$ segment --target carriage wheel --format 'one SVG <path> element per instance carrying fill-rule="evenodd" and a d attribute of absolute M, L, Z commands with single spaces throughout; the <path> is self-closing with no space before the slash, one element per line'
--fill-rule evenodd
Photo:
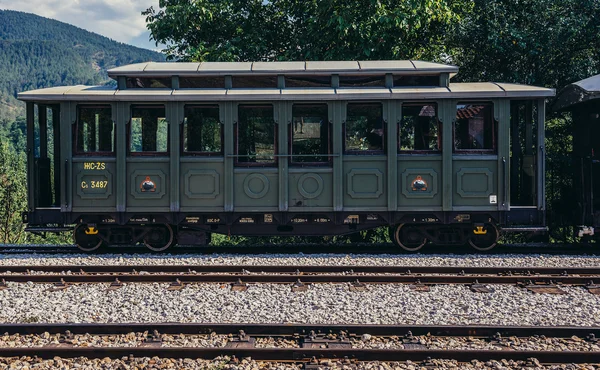
<path fill-rule="evenodd" d="M 100 236 L 98 230 L 95 228 L 91 228 L 87 225 L 83 224 L 79 224 L 74 230 L 74 239 L 75 243 L 80 250 L 86 252 L 92 252 L 96 251 L 100 249 L 104 246 L 104 242 Z"/>
<path fill-rule="evenodd" d="M 171 247 L 174 241 L 174 234 L 171 226 L 167 224 L 152 226 L 145 236 L 143 240 L 144 243 L 147 248 L 155 252 L 161 252 L 166 250 Z"/>
<path fill-rule="evenodd" d="M 415 252 L 421 249 L 427 242 L 427 238 L 423 235 L 421 231 L 418 227 L 405 224 L 400 224 L 394 227 L 390 227 L 390 236 L 394 244 L 400 247 L 404 250 L 410 252 Z"/>
<path fill-rule="evenodd" d="M 475 249 L 482 252 L 491 250 L 495 247 L 499 238 L 499 231 L 495 225 L 487 223 L 483 225 L 482 230 L 486 232 L 485 234 L 479 234 L 472 233 L 468 240 L 469 244 Z"/>

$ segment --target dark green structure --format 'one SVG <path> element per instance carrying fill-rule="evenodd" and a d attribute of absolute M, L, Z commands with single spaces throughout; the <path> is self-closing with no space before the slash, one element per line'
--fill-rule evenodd
<path fill-rule="evenodd" d="M 20 93 L 19 98 L 27 102 L 28 123 L 29 209 L 26 217 L 31 231 L 65 230 L 74 223 L 77 245 L 88 251 L 106 243 L 115 244 L 142 241 L 153 250 L 162 250 L 174 243 L 205 243 L 211 233 L 255 235 L 309 235 L 342 234 L 385 225 L 391 226 L 392 240 L 407 250 L 419 250 L 428 240 L 440 244 L 470 243 L 478 250 L 494 247 L 500 227 L 507 231 L 536 231 L 544 229 L 544 157 L 543 152 L 545 99 L 554 95 L 553 89 L 501 83 L 450 83 L 458 67 L 419 61 L 343 61 L 331 62 L 180 63 L 143 63 L 111 69 L 108 74 L 117 81 L 117 87 L 57 87 Z"/>
<path fill-rule="evenodd" d="M 566 111 L 571 112 L 573 120 L 572 132 L 573 138 L 572 167 L 572 187 L 562 192 L 563 205 L 559 211 L 564 218 L 571 221 L 570 225 L 574 226 L 574 236 L 587 238 L 598 237 L 596 229 L 600 228 L 600 180 L 600 142 L 598 138 L 600 134 L 600 75 L 595 75 L 583 80 L 575 82 L 560 90 L 552 106 L 553 111 Z"/>

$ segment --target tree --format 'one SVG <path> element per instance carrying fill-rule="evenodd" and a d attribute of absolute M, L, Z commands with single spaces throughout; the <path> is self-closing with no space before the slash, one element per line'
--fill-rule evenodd
<path fill-rule="evenodd" d="M 153 40 L 168 46 L 165 51 L 170 59 L 193 61 L 325 60 L 419 59 L 440 60 L 446 53 L 445 34 L 460 21 L 460 15 L 470 10 L 470 0 L 409 0 L 405 1 L 385 0 L 270 0 L 160 0 L 158 11 L 152 7 L 143 12 Z"/>
<path fill-rule="evenodd" d="M 27 209 L 27 199 L 26 182 L 23 181 L 26 177 L 25 155 L 16 153 L 7 140 L 3 140 L 0 144 L 0 243 L 19 243 L 24 241 L 25 237 L 23 227 L 21 220 L 21 212 Z"/>
<path fill-rule="evenodd" d="M 474 0 L 475 5 L 471 12 L 465 14 L 460 26 L 449 40 L 452 46 L 452 60 L 462 69 L 456 80 L 476 80 L 513 82 L 560 88 L 572 82 L 600 73 L 600 1 L 596 0 Z"/>

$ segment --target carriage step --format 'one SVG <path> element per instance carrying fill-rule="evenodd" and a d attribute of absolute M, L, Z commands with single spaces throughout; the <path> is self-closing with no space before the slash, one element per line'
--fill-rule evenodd
<path fill-rule="evenodd" d="M 530 227 L 526 226 L 528 227 L 502 227 L 501 230 L 505 232 L 547 232 L 549 228 L 545 226 L 541 227 Z"/>
<path fill-rule="evenodd" d="M 57 232 L 55 233 L 62 232 L 66 232 L 73 231 L 74 227 L 40 227 L 30 226 L 25 228 L 25 231 L 34 233 L 53 232 Z"/>

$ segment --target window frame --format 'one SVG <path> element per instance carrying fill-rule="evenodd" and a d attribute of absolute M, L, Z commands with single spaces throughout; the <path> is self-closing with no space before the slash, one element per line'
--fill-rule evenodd
<path fill-rule="evenodd" d="M 454 106 L 454 118 L 452 122 L 452 150 L 453 154 L 486 154 L 497 155 L 498 151 L 498 136 L 499 122 L 495 119 L 494 112 L 495 105 L 493 101 L 478 101 L 458 100 Z M 458 110 L 457 105 L 486 105 L 491 107 L 490 111 L 490 115 L 492 127 L 492 149 L 456 149 L 456 125 L 458 121 L 456 114 Z"/>
<path fill-rule="evenodd" d="M 433 154 L 440 155 L 443 151 L 443 123 L 440 119 L 439 112 L 439 106 L 440 104 L 436 101 L 418 101 L 412 102 L 402 102 L 400 109 L 400 118 L 398 123 L 397 132 L 397 155 L 410 154 Z M 437 141 L 439 149 L 433 150 L 429 149 L 421 150 L 414 149 L 408 150 L 401 150 L 401 131 L 404 124 L 404 117 L 403 110 L 405 106 L 423 106 L 426 105 L 433 105 L 435 108 L 435 118 L 437 122 L 438 128 L 438 132 Z"/>
<path fill-rule="evenodd" d="M 185 104 L 183 108 L 183 115 L 184 119 L 181 123 L 180 142 L 180 155 L 184 157 L 224 157 L 224 123 L 220 120 L 221 110 L 221 105 L 217 103 L 213 104 Z M 211 107 L 219 109 L 219 117 L 218 121 L 220 126 L 220 137 L 221 141 L 220 150 L 219 152 L 193 151 L 185 151 L 184 142 L 185 136 L 185 118 L 186 120 L 185 111 L 188 108 L 201 108 L 204 107 Z"/>
<path fill-rule="evenodd" d="M 246 167 L 264 167 L 269 168 L 278 166 L 278 149 L 279 145 L 278 138 L 278 123 L 275 118 L 276 105 L 272 102 L 268 102 L 264 103 L 240 103 L 235 105 L 236 109 L 236 115 L 237 119 L 234 123 L 234 166 L 243 168 Z M 274 135 L 274 139 L 273 162 L 264 162 L 260 163 L 254 162 L 240 162 L 239 145 L 239 129 L 240 125 L 239 108 L 243 106 L 262 107 L 270 107 L 272 110 L 272 114 Z"/>
<path fill-rule="evenodd" d="M 126 127 L 127 132 L 126 134 L 127 138 L 126 142 L 127 148 L 127 152 L 128 156 L 143 157 L 169 157 L 171 148 L 170 143 L 170 127 L 171 123 L 167 118 L 167 108 L 166 104 L 130 104 L 129 109 L 129 118 Z M 167 123 L 167 146 L 166 151 L 159 151 L 161 152 L 153 151 L 143 151 L 137 152 L 131 151 L 131 134 L 133 114 L 133 109 L 136 108 L 161 108 L 165 110 L 165 120 Z"/>
<path fill-rule="evenodd" d="M 117 140 L 116 131 L 117 133 L 117 126 L 115 121 L 113 118 L 113 104 L 78 104 L 76 107 L 76 119 L 73 125 L 73 139 L 74 137 L 72 152 L 74 157 L 111 157 L 115 159 L 117 150 L 116 146 Z M 82 152 L 78 150 L 79 137 L 80 111 L 81 108 L 110 108 L 111 112 L 111 120 L 113 127 L 113 132 L 112 136 L 113 144 L 113 150 L 110 152 L 102 152 L 98 151 L 92 152 Z"/>
<path fill-rule="evenodd" d="M 343 154 L 346 155 L 369 156 L 383 156 L 387 155 L 387 137 L 388 131 L 387 127 L 388 123 L 384 118 L 384 105 L 382 101 L 352 101 L 346 103 L 345 108 L 346 119 L 342 123 L 342 134 Z M 364 105 L 371 104 L 378 104 L 381 109 L 381 115 L 383 135 L 381 139 L 382 139 L 382 150 L 348 150 L 346 147 L 346 135 L 347 131 L 348 115 L 348 106 L 352 104 L 360 104 Z"/>
<path fill-rule="evenodd" d="M 327 145 L 327 161 L 319 162 L 294 162 L 293 159 L 294 155 L 293 150 L 293 122 L 290 122 L 288 135 L 288 144 L 289 158 L 288 163 L 295 168 L 312 167 L 328 167 L 332 166 L 333 161 L 332 150 L 333 152 L 332 131 L 332 122 L 329 118 L 329 106 L 328 102 L 309 102 L 304 101 L 300 102 L 293 102 L 291 112 L 293 121 L 293 105 L 324 105 L 327 109 L 327 120 L 326 120 L 328 136 Z"/>

